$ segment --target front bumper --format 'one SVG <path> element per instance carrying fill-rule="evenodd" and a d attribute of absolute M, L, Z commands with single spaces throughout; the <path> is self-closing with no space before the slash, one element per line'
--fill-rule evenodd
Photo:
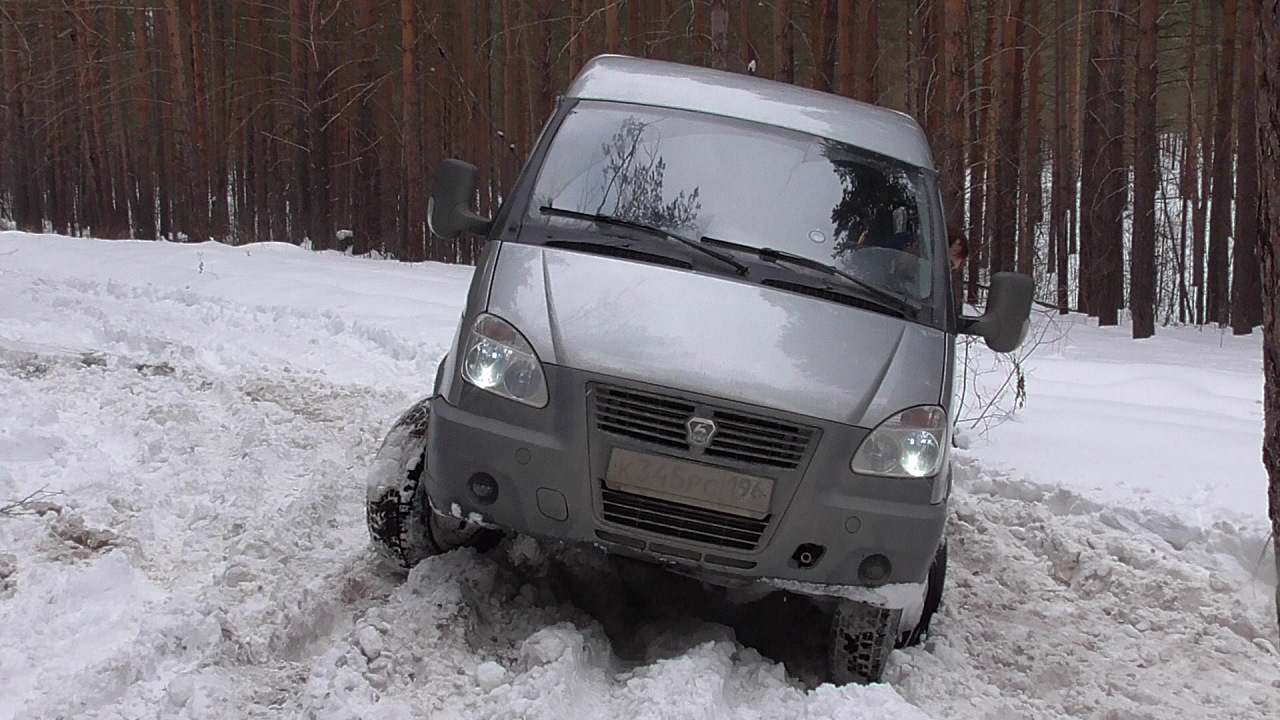
<path fill-rule="evenodd" d="M 530 408 L 468 386 L 462 387 L 456 407 L 441 397 L 434 399 L 427 443 L 426 489 L 433 506 L 443 512 L 545 538 L 598 545 L 609 551 L 671 565 L 714 584 L 737 587 L 758 581 L 811 593 L 840 594 L 839 587 L 866 586 L 857 569 L 874 554 L 887 558 L 891 569 L 885 586 L 917 586 L 924 581 L 942 535 L 946 512 L 945 503 L 929 504 L 933 483 L 950 480 L 894 480 L 853 475 L 848 462 L 868 431 L 723 400 L 545 365 L 551 401 L 545 409 Z M 809 439 L 790 467 L 787 462 L 764 466 L 738 456 L 712 457 L 670 441 L 623 433 L 601 420 L 600 397 L 619 388 L 626 394 L 672 398 L 703 413 L 714 412 L 728 417 L 758 419 L 771 434 L 775 426 L 804 428 Z M 746 518 L 618 491 L 604 484 L 610 453 L 617 448 L 708 464 L 773 480 L 773 489 L 765 518 Z"/>

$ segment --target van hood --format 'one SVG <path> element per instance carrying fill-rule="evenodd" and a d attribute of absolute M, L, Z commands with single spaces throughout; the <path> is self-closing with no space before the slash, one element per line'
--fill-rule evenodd
<path fill-rule="evenodd" d="M 523 333 L 544 363 L 741 402 L 869 429 L 908 406 L 941 403 L 948 352 L 946 333 L 904 320 L 735 279 L 560 249 L 505 242 L 499 252 L 488 299 L 488 311 L 512 323 Z"/>

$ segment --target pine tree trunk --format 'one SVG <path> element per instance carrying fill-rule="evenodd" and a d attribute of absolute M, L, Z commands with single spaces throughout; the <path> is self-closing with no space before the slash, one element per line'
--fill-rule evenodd
<path fill-rule="evenodd" d="M 1025 96 L 1026 100 L 1025 140 L 1021 176 L 1022 220 L 1019 227 L 1016 269 L 1020 273 L 1029 275 L 1033 274 L 1037 251 L 1038 230 L 1043 218 L 1042 179 L 1041 62 L 1040 2 L 1031 0 L 1026 5 L 1026 13 L 1019 46 L 1032 49 L 1026 64 L 1027 80 Z"/>
<path fill-rule="evenodd" d="M 1258 208 L 1258 171 L 1257 88 L 1255 58 L 1255 32 L 1259 0 L 1239 0 L 1240 51 L 1237 138 L 1238 144 L 1237 167 L 1235 172 L 1236 192 L 1234 246 L 1231 297 L 1231 318 L 1233 333 L 1237 335 L 1250 334 L 1261 322 L 1262 301 L 1257 254 Z"/>
<path fill-rule="evenodd" d="M 527 156 L 536 123 L 537 107 L 539 103 L 539 91 L 535 84 L 534 69 L 537 62 L 539 48 L 536 31 L 533 26 L 538 21 L 531 3 L 526 1 L 519 4 L 520 29 L 519 36 L 520 60 L 518 64 L 519 80 L 516 90 L 522 96 L 521 131 L 518 142 L 518 160 L 521 164 Z"/>
<path fill-rule="evenodd" d="M 113 212 L 110 194 L 110 171 L 101 130 L 101 113 L 96 111 L 89 112 L 83 105 L 78 127 L 81 165 L 81 178 L 84 184 L 79 205 L 82 224 L 97 237 L 112 237 L 114 232 L 108 229 L 110 216 Z M 85 98 L 87 106 L 101 106 L 104 102 L 97 98 L 100 88 L 96 49 L 92 46 L 93 28 L 92 10 L 85 0 L 78 0 L 75 9 L 67 8 L 68 13 L 74 13 L 76 52 L 76 72 L 79 97 Z"/>
<path fill-rule="evenodd" d="M 1123 218 L 1127 200 L 1127 174 L 1124 159 L 1124 98 L 1123 24 L 1128 21 L 1123 11 L 1126 0 L 1105 0 L 1101 16 L 1102 28 L 1100 53 L 1103 139 L 1099 179 L 1100 202 L 1095 205 L 1094 239 L 1097 252 L 1095 257 L 1099 270 L 1095 292 L 1097 313 L 1100 326 L 1113 326 L 1119 323 L 1119 311 L 1123 303 Z"/>
<path fill-rule="evenodd" d="M 554 89 L 552 83 L 553 60 L 556 52 L 549 27 L 554 9 L 554 0 L 536 0 L 536 13 L 532 30 L 532 48 L 535 65 L 529 70 L 537 76 L 535 103 L 531 107 L 528 127 L 529 133 L 526 137 L 526 148 L 532 148 L 534 138 L 538 130 L 550 114 L 554 101 Z M 534 88 L 534 83 L 530 82 L 530 87 Z"/>
<path fill-rule="evenodd" d="M 668 26 L 672 13 L 671 0 L 646 0 L 652 8 L 653 15 L 651 29 L 655 35 L 655 41 L 652 52 L 651 57 L 661 60 L 672 60 L 672 54 L 671 47 L 672 43 Z"/>
<path fill-rule="evenodd" d="M 1156 51 L 1158 34 L 1157 23 L 1158 8 L 1156 0 L 1141 0 L 1138 12 L 1138 40 L 1136 82 L 1134 102 L 1135 129 L 1134 146 L 1134 213 L 1130 273 L 1130 303 L 1133 339 L 1141 339 L 1154 335 L 1155 291 L 1155 207 L 1158 177 L 1156 123 L 1157 85 Z"/>
<path fill-rule="evenodd" d="M 837 71 L 834 84 L 835 92 L 848 97 L 855 97 L 855 74 L 857 70 L 855 59 L 855 49 L 857 26 L 854 0 L 833 0 L 837 7 L 838 18 L 835 42 L 837 61 Z"/>
<path fill-rule="evenodd" d="M 152 154 L 159 146 L 159 137 L 154 131 L 151 113 L 151 62 L 149 49 L 153 41 L 148 35 L 146 10 L 136 9 L 133 13 L 133 45 L 137 77 L 134 86 L 134 99 L 136 114 L 136 124 L 132 142 L 137 146 L 131 154 L 133 183 L 131 194 L 134 202 L 134 226 L 137 237 L 143 239 L 156 239 L 158 231 L 155 209 L 156 201 L 156 186 Z"/>
<path fill-rule="evenodd" d="M 4 23 L 2 32 L 8 60 L 5 66 L 6 95 L 9 107 L 9 156 L 12 160 L 10 180 L 14 197 L 13 217 L 19 229 L 31 232 L 41 231 L 46 213 L 46 205 L 40 189 L 37 167 L 40 163 L 29 110 L 26 87 L 31 65 L 31 44 L 20 42 L 20 29 L 24 24 L 25 3 L 16 3 L 10 8 L 11 22 Z"/>
<path fill-rule="evenodd" d="M 584 24 L 585 14 L 585 0 L 570 0 L 568 21 L 569 25 L 568 59 L 569 65 L 569 77 L 574 76 L 585 61 Z M 465 5 L 469 7 L 468 3 L 459 3 L 459 9 Z"/>
<path fill-rule="evenodd" d="M 249 53 L 237 54 L 227 61 L 230 71 L 229 84 L 237 91 L 228 94 L 227 102 L 230 115 L 227 126 L 232 129 L 228 150 L 232 186 L 234 223 L 232 239 L 237 243 L 255 242 L 254 231 L 255 218 L 251 192 L 253 175 L 251 144 L 252 140 L 251 118 L 256 98 L 252 98 L 253 77 Z M 244 0 L 231 0 L 227 3 L 232 18 L 230 43 L 232 47 L 245 48 L 249 45 L 244 23 L 241 19 L 254 11 L 246 10 Z M 255 42 L 260 42 L 260 38 L 254 37 Z"/>
<path fill-rule="evenodd" d="M 284 170 L 280 143 L 274 139 L 278 134 L 277 119 L 283 115 L 274 102 L 263 103 L 255 117 L 254 163 L 255 167 L 253 192 L 257 218 L 256 233 L 260 241 L 289 242 L 288 217 L 285 194 L 281 188 Z M 250 34 L 263 39 L 251 50 L 256 57 L 259 91 L 266 97 L 275 97 L 279 90 L 272 78 L 276 77 L 274 55 L 266 46 L 269 38 L 279 38 L 268 34 L 271 21 L 278 20 L 278 11 L 257 4 L 251 17 Z"/>
<path fill-rule="evenodd" d="M 1075 182 L 1072 167 L 1073 150 L 1069 108 L 1071 100 L 1069 84 L 1070 56 L 1067 31 L 1070 11 L 1067 3 L 1058 3 L 1057 8 L 1055 40 L 1055 111 L 1050 216 L 1050 272 L 1055 274 L 1057 308 L 1062 315 L 1069 311 L 1069 266 L 1067 228 L 1069 212 L 1067 185 Z"/>
<path fill-rule="evenodd" d="M 21 120 L 22 116 L 20 88 L 22 84 L 17 70 L 18 56 L 20 52 L 17 41 L 18 31 L 12 15 L 5 15 L 5 22 L 0 25 L 0 119 L 4 120 L 0 127 L 0 194 L 8 193 L 12 197 L 10 211 L 15 216 L 21 216 L 25 210 L 14 207 L 22 203 L 16 167 L 19 162 L 17 148 L 23 144 L 20 138 L 25 134 Z M 0 3 L 0 13 L 10 13 L 9 9 Z"/>
<path fill-rule="evenodd" d="M 462 90 L 470 97 L 472 119 L 470 127 L 464 128 L 465 145 L 469 150 L 469 161 L 476 165 L 479 171 L 479 180 L 477 190 L 477 209 L 480 214 L 491 216 L 492 186 L 494 174 L 491 151 L 494 132 L 491 90 L 491 60 L 493 48 L 491 31 L 492 15 L 488 2 L 479 3 L 471 16 L 463 48 L 472 56 L 470 60 L 471 84 Z M 483 238 L 473 238 L 469 249 L 468 264 L 475 264 L 483 247 Z M 598 27 L 603 32 L 603 14 Z"/>
<path fill-rule="evenodd" d="M 829 55 L 829 38 L 832 28 L 827 24 L 826 15 L 828 2 L 834 4 L 836 0 L 809 0 L 809 15 L 808 38 L 812 59 L 812 70 L 809 87 L 829 93 L 832 89 L 831 77 L 826 74 L 826 62 Z"/>
<path fill-rule="evenodd" d="M 937 0 L 934 5 L 934 26 L 941 36 L 936 44 L 939 52 L 937 65 L 939 90 L 935 97 L 935 103 L 938 107 L 939 126 L 937 135 L 932 140 L 938 152 L 938 161 L 947 228 L 949 232 L 964 232 L 964 143 L 966 132 L 966 121 L 964 97 L 965 68 L 964 41 L 964 0 Z"/>
<path fill-rule="evenodd" d="M 201 211 L 202 201 L 208 199 L 202 193 L 198 169 L 198 150 L 194 150 L 195 134 L 193 121 L 195 101 L 191 87 L 189 30 L 178 0 L 165 0 L 167 9 L 166 17 L 170 43 L 175 63 L 171 65 L 176 103 L 172 115 L 172 130 L 171 145 L 174 150 L 173 161 L 170 168 L 174 178 L 182 178 L 183 186 L 177 197 L 174 231 L 184 233 L 191 239 L 207 238 L 207 224 Z"/>
<path fill-rule="evenodd" d="M 1229 320 L 1229 256 L 1228 245 L 1231 234 L 1231 205 L 1233 201 L 1232 176 L 1232 108 L 1234 100 L 1234 67 L 1237 0 L 1223 0 L 1224 16 L 1218 78 L 1218 93 L 1214 124 L 1211 202 L 1209 224 L 1206 313 L 1209 321 L 1225 326 Z"/>
<path fill-rule="evenodd" d="M 199 240 L 210 240 L 216 231 L 218 238 L 226 237 L 223 228 L 215 228 L 211 222 L 210 209 L 210 170 L 212 166 L 207 102 L 208 98 L 205 75 L 204 33 L 201 24 L 202 17 L 200 0 L 188 0 L 188 40 L 190 47 L 190 77 L 192 124 L 192 137 L 194 149 L 194 166 L 189 170 L 195 178 L 195 216 L 200 226 L 200 233 L 194 237 Z"/>
<path fill-rule="evenodd" d="M 993 217 L 991 184 L 994 178 L 993 170 L 995 126 L 992 88 L 995 76 L 995 45 L 998 11 L 994 0 L 987 0 L 986 7 L 981 82 L 976 92 L 977 100 L 975 143 L 970 203 L 970 223 L 968 240 L 969 256 L 967 274 L 966 302 L 975 305 L 978 301 L 980 273 L 989 254 L 989 245 Z"/>
<path fill-rule="evenodd" d="M 423 173 L 421 108 L 419 97 L 416 51 L 418 40 L 416 5 L 412 0 L 400 0 L 401 58 L 401 136 L 403 140 L 403 149 L 405 225 L 402 246 L 396 257 L 409 261 L 420 261 L 427 258 L 427 239 L 425 225 L 425 199 L 426 186 Z"/>
<path fill-rule="evenodd" d="M 1077 308 L 1095 318 L 1098 312 L 1094 287 L 1098 284 L 1099 265 L 1095 260 L 1096 252 L 1095 230 L 1102 200 L 1100 184 L 1103 173 L 1101 159 L 1102 139 L 1104 134 L 1100 39 L 1103 21 L 1101 9 L 1102 0 L 1087 0 L 1090 4 L 1085 73 L 1082 120 L 1081 153 L 1079 263 Z"/>
<path fill-rule="evenodd" d="M 1123 218 L 1126 201 L 1127 172 L 1124 165 L 1124 79 L 1122 23 L 1126 21 L 1121 5 L 1125 0 L 1095 0 L 1092 24 L 1092 46 L 1088 71 L 1083 147 L 1082 210 L 1088 214 L 1082 223 L 1080 269 L 1080 306 L 1104 326 L 1116 325 L 1123 298 Z"/>
<path fill-rule="evenodd" d="M 1194 89 L 1197 84 L 1197 54 L 1198 38 L 1196 32 L 1196 14 L 1193 10 L 1190 14 L 1188 38 L 1187 125 L 1183 145 L 1182 173 L 1180 178 L 1181 220 L 1180 258 L 1182 266 L 1179 281 L 1179 286 L 1182 297 L 1179 316 L 1180 322 L 1195 321 L 1195 311 L 1188 291 L 1187 254 L 1189 245 L 1194 251 L 1194 243 L 1188 241 L 1194 232 L 1194 224 L 1191 216 L 1198 206 L 1199 158 L 1198 116 Z M 1196 287 L 1194 279 L 1189 287 Z"/>
<path fill-rule="evenodd" d="M 201 7 L 200 0 L 192 0 L 194 27 L 200 27 L 200 32 L 193 35 L 193 57 L 198 58 L 193 69 L 198 73 L 196 87 L 201 99 L 198 105 L 204 127 L 202 164 L 206 177 L 206 189 L 209 199 L 210 237 L 222 241 L 231 239 L 228 166 L 230 144 L 227 135 L 225 88 L 227 84 L 224 67 L 228 54 L 219 51 L 219 39 L 215 25 L 216 15 L 225 12 L 226 0 Z"/>
<path fill-rule="evenodd" d="M 728 65 L 728 30 L 729 22 L 727 0 L 710 0 L 709 26 L 711 61 L 711 67 L 722 70 L 726 69 Z"/>
<path fill-rule="evenodd" d="M 170 119 L 174 114 L 172 105 L 177 98 L 166 92 L 165 85 L 158 76 L 153 76 L 151 92 L 156 99 L 165 98 L 168 102 L 157 102 L 154 108 L 154 133 L 157 140 L 155 160 L 157 224 L 157 236 L 161 239 L 171 239 L 174 234 L 175 196 L 181 192 L 173 180 L 173 156 L 175 151 L 170 132 Z M 169 38 L 169 14 L 160 9 L 147 17 L 153 23 L 152 40 L 154 44 L 152 51 L 156 56 L 155 67 L 163 67 L 167 61 L 171 61 L 165 49 Z"/>
<path fill-rule="evenodd" d="M 129 143 L 125 95 L 126 89 L 124 65 L 119 52 L 111 52 L 110 57 L 104 58 L 104 69 L 108 76 L 105 81 L 110 124 L 108 149 L 112 170 L 112 191 L 115 213 L 113 223 L 122 237 L 136 238 L 135 229 L 131 222 L 133 193 L 130 188 L 130 157 L 136 148 Z M 126 45 L 121 33 L 120 14 L 108 9 L 105 13 L 106 28 L 104 36 L 109 51 Z"/>
<path fill-rule="evenodd" d="M 619 4 L 612 0 L 604 0 L 605 28 L 605 49 L 607 53 L 617 54 L 622 50 Z"/>
<path fill-rule="evenodd" d="M 791 26 L 792 18 L 791 0 L 774 0 L 773 22 L 774 40 L 773 47 L 774 79 L 787 83 L 794 83 L 794 46 Z"/>
<path fill-rule="evenodd" d="M 518 52 L 517 33 L 514 22 L 517 17 L 514 0 L 499 0 L 500 30 L 497 34 L 500 52 L 500 63 L 497 73 L 499 85 L 494 111 L 499 116 L 499 154 L 497 160 L 497 170 L 500 176 L 500 186 L 504 194 L 513 186 L 515 175 L 518 169 L 516 154 L 517 125 L 516 121 L 518 104 L 514 89 L 518 82 Z"/>
<path fill-rule="evenodd" d="M 458 109 L 460 113 L 457 142 L 461 147 L 456 153 L 471 163 L 478 165 L 481 152 L 479 139 L 474 130 L 481 125 L 481 111 L 477 101 L 479 86 L 476 70 L 478 52 L 477 48 L 474 10 L 471 3 L 458 3 L 457 8 L 457 26 L 453 36 L 457 70 L 459 77 L 459 90 Z M 585 42 L 579 40 L 577 44 L 574 73 L 585 60 Z M 584 27 L 578 15 L 572 21 L 578 34 L 584 33 Z M 584 15 L 586 0 L 575 0 L 577 12 Z"/>
<path fill-rule="evenodd" d="M 760 72 L 758 55 L 752 38 L 751 25 L 751 9 L 757 4 L 752 0 L 741 0 L 738 7 L 739 33 L 739 42 L 741 47 L 740 58 L 744 72 L 755 74 Z"/>
<path fill-rule="evenodd" d="M 992 272 L 1014 271 L 1018 220 L 1020 173 L 1019 163 L 1024 129 L 1023 118 L 1023 60 L 1022 53 L 1024 0 L 1001 0 L 1001 38 L 997 99 L 999 126 L 995 176 L 990 265 Z"/>
<path fill-rule="evenodd" d="M 1207 226 L 1212 173 L 1213 149 L 1213 123 L 1214 103 L 1212 99 L 1212 88 L 1217 76 L 1217 54 L 1211 51 L 1217 37 L 1218 13 L 1211 3 L 1207 9 L 1210 18 L 1209 47 L 1205 80 L 1209 87 L 1201 111 L 1199 127 L 1200 146 L 1192 149 L 1199 153 L 1201 170 L 1199 178 L 1198 201 L 1193 211 L 1193 286 L 1196 290 L 1195 311 L 1195 324 L 1200 325 L 1206 324 L 1206 260 Z M 1193 18 L 1199 12 L 1193 4 L 1192 8 Z"/>
<path fill-rule="evenodd" d="M 1070 66 L 1068 80 L 1069 114 L 1071 146 L 1071 171 L 1067 191 L 1068 218 L 1067 223 L 1068 253 L 1079 256 L 1079 233 L 1082 226 L 1080 195 L 1080 176 L 1083 165 L 1083 118 L 1085 105 L 1084 80 L 1084 60 L 1086 56 L 1086 36 L 1085 9 L 1089 0 L 1076 0 L 1076 17 L 1074 37 L 1071 47 Z"/>
<path fill-rule="evenodd" d="M 1261 142 L 1259 170 L 1261 233 L 1258 246 L 1261 259 L 1262 286 L 1264 295 L 1263 345 L 1265 382 L 1264 413 L 1263 462 L 1269 476 L 1268 505 L 1271 524 L 1272 549 L 1278 575 L 1280 575 L 1280 0 L 1263 0 L 1257 24 L 1258 90 L 1257 132 Z M 1276 613 L 1280 621 L 1280 585 L 1276 590 Z"/>
<path fill-rule="evenodd" d="M 854 0 L 840 3 L 839 38 L 842 86 L 839 92 L 865 102 L 874 103 L 878 101 L 879 88 L 877 78 L 879 52 L 878 3 L 874 0 Z"/>
<path fill-rule="evenodd" d="M 646 50 L 646 31 L 644 27 L 641 10 L 642 0 L 627 0 L 628 17 L 627 50 L 628 54 L 639 57 L 644 57 Z M 512 29 L 512 26 L 509 22 L 506 27 L 509 33 Z"/>
<path fill-rule="evenodd" d="M 357 225 L 354 250 L 359 255 L 383 247 L 382 209 L 379 200 L 382 194 L 380 165 L 376 138 L 378 130 L 375 120 L 376 102 L 375 90 L 379 60 L 378 25 L 373 0 L 358 0 L 355 9 L 355 21 L 358 40 L 356 54 L 359 64 L 359 96 L 356 112 L 353 149 L 356 179 L 353 184 L 358 190 L 353 202 L 353 216 Z"/>
<path fill-rule="evenodd" d="M 309 222 L 313 200 L 309 153 L 311 143 L 308 118 L 310 114 L 312 97 L 308 89 L 309 79 L 309 61 L 306 35 L 309 25 L 303 0 L 289 0 L 288 6 L 289 90 L 291 102 L 289 146 L 291 156 L 289 185 L 291 206 L 289 215 L 291 241 L 296 244 L 317 240 L 309 237 Z"/>
<path fill-rule="evenodd" d="M 916 53 L 915 70 L 911 75 L 916 84 L 914 95 L 916 106 L 916 117 L 922 118 L 927 135 L 932 141 L 941 131 L 941 127 L 945 122 L 942 111 L 942 75 L 944 71 L 941 62 L 943 38 L 942 22 L 946 19 L 941 17 L 939 9 L 945 0 L 919 0 L 909 22 L 909 32 L 913 37 L 909 47 Z"/>
<path fill-rule="evenodd" d="M 331 160 L 336 150 L 334 130 L 336 124 L 328 121 L 332 116 L 332 99 L 336 91 L 334 83 L 337 76 L 332 56 L 334 44 L 329 34 L 333 26 L 332 14 L 320 12 L 317 7 L 311 6 L 308 18 L 308 37 L 311 47 L 306 60 L 305 86 L 306 108 L 305 119 L 309 144 L 307 148 L 308 176 L 310 180 L 310 203 L 306 217 L 308 234 L 317 249 L 335 249 L 332 215 L 337 203 L 334 193 Z"/>

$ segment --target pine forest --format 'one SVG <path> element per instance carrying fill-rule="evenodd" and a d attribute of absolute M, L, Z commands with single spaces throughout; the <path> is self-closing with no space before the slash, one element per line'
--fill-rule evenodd
<path fill-rule="evenodd" d="M 744 72 L 885 105 L 915 116 L 930 137 L 951 230 L 965 234 L 970 251 L 962 279 L 965 298 L 978 302 L 991 271 L 1014 270 L 1035 276 L 1039 301 L 1058 310 L 1086 312 L 1107 326 L 1131 317 L 1134 337 L 1147 337 L 1164 323 L 1217 324 L 1245 334 L 1264 322 L 1258 255 L 1258 68 L 1255 45 L 1261 0 L 646 0 L 0 0 L 0 220 L 20 229 L 109 238 L 283 242 L 419 261 L 475 262 L 481 240 L 439 241 L 426 228 L 427 203 L 436 164 L 454 156 L 481 169 L 480 213 L 494 213 L 570 79 L 594 54 L 619 53 Z"/>

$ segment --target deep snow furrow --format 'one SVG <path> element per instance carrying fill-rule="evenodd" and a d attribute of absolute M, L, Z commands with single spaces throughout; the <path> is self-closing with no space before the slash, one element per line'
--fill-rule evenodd
<path fill-rule="evenodd" d="M 1119 528 L 1099 518 L 1117 508 L 1066 511 L 1035 499 L 995 495 L 970 487 L 991 488 L 981 467 L 965 462 L 950 531 L 953 563 L 950 588 L 932 635 L 924 646 L 895 653 L 886 679 L 903 697 L 939 718 L 1020 717 L 1267 718 L 1275 715 L 1280 661 L 1264 598 L 1253 597 L 1248 575 L 1207 570 L 1197 548 L 1172 549 L 1158 534 Z M 808 690 L 780 666 L 734 638 L 732 630 L 689 612 L 651 627 L 642 644 L 646 659 L 630 664 L 613 656 L 601 620 L 556 603 L 556 579 L 505 571 L 511 551 L 482 557 L 468 551 L 431 559 L 316 663 L 299 712 L 324 717 L 355 717 L 393 707 L 407 713 L 443 712 L 452 717 L 549 716 L 570 695 L 584 717 L 610 717 L 640 705 L 660 716 L 752 716 L 806 716 L 828 698 L 829 687 Z M 716 686 L 665 705 L 632 692 L 656 676 L 677 694 L 702 681 Z M 507 630 L 487 643 L 475 642 L 496 626 Z M 756 708 L 736 702 L 746 695 L 757 699 Z M 780 630 L 796 636 L 805 629 L 793 625 Z"/>
<path fill-rule="evenodd" d="M 194 693 L 211 668 L 276 668 L 274 675 L 305 679 L 309 648 L 342 626 L 372 592 L 357 478 L 377 444 L 381 427 L 405 399 L 401 394 L 332 386 L 317 375 L 281 372 L 273 376 L 208 375 L 186 366 L 158 365 L 104 355 L 44 355 L 0 349 L 0 396 L 7 407 L 32 413 L 28 434 L 10 440 L 53 451 L 51 460 L 24 464 L 0 479 L 5 495 L 18 495 L 51 477 L 59 510 L 44 517 L 25 515 L 5 525 L 18 545 L 54 561 L 50 568 L 18 567 L 10 579 L 19 598 L 12 619 L 45 588 L 32 581 L 76 582 L 87 573 L 107 576 L 137 592 L 138 606 L 113 620 L 134 635 L 131 641 L 110 643 L 80 664 L 36 662 L 30 688 L 47 687 L 46 701 L 28 708 L 35 716 L 59 711 L 88 716 L 120 699 L 164 709 Z M 114 538 L 104 547 L 89 549 L 56 531 L 67 517 Z M 285 696 L 299 691 L 300 679 Z"/>
<path fill-rule="evenodd" d="M 358 479 L 402 395 L 328 386 L 319 377 L 295 373 L 216 377 L 176 368 L 157 375 L 140 371 L 136 361 L 101 356 L 86 365 L 80 356 L 27 356 L 6 352 L 4 392 L 53 397 L 72 382 L 91 389 L 80 403 L 59 407 L 63 419 L 107 414 L 119 431 L 101 436 L 119 476 L 145 495 L 113 493 L 67 506 L 136 545 L 112 549 L 160 590 L 182 588 L 182 595 L 142 601 L 135 640 L 84 669 L 31 712 L 109 716 L 123 708 L 148 708 L 158 717 L 272 716 L 360 717 L 377 711 L 438 712 L 456 717 L 543 716 L 570 698 L 588 716 L 606 717 L 653 700 L 653 691 L 697 693 L 713 699 L 662 707 L 666 715 L 749 714 L 753 702 L 796 717 L 852 700 L 858 689 L 808 691 L 777 664 L 735 640 L 732 630 L 691 614 L 652 626 L 639 664 L 615 658 L 600 620 L 572 605 L 575 598 L 532 545 L 508 544 L 489 557 L 466 551 L 428 560 L 401 584 L 378 569 L 365 546 Z M 1241 613 L 1244 578 L 1206 569 L 1204 548 L 1193 540 L 1178 551 L 1157 534 L 1103 519 L 1118 509 L 1019 497 L 973 465 L 961 467 L 951 535 L 953 564 L 949 594 L 927 645 L 895 655 L 888 678 L 902 696 L 940 717 L 986 717 L 993 706 L 1017 716 L 1060 717 L 1101 714 L 1117 706 L 1130 716 L 1267 717 L 1280 669 L 1259 603 Z M 72 451 L 69 463 L 93 461 L 93 448 Z M 94 498 L 100 485 L 65 488 Z"/>

